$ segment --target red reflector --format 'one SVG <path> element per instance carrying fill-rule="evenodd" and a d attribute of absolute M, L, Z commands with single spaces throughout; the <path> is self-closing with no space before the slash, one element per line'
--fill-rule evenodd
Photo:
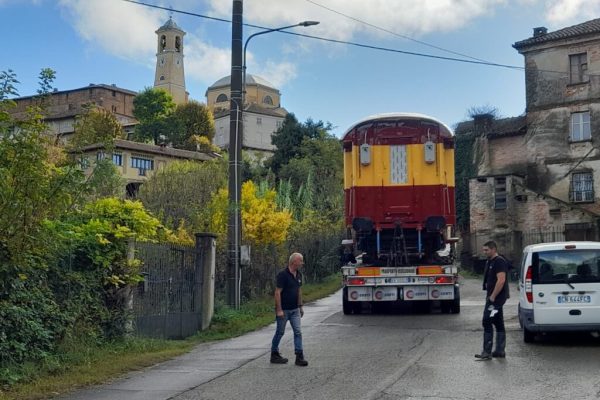
<path fill-rule="evenodd" d="M 525 289 L 527 301 L 530 303 L 533 303 L 532 281 L 532 266 L 528 266 L 526 271 L 525 280 Z"/>
<path fill-rule="evenodd" d="M 439 283 L 437 284 L 444 283 L 453 283 L 453 277 L 447 276 L 436 277 L 435 283 Z"/>
<path fill-rule="evenodd" d="M 576 245 L 565 245 L 565 249 L 576 249 Z"/>
<path fill-rule="evenodd" d="M 362 278 L 351 278 L 348 280 L 348 284 L 351 285 L 363 285 L 365 284 L 365 280 Z"/>

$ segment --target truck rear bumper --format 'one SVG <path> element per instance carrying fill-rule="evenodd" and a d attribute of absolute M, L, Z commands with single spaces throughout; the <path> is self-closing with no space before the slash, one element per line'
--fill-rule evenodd
<path fill-rule="evenodd" d="M 456 291 L 455 288 L 458 288 L 458 284 L 438 284 L 434 285 L 395 286 L 357 286 L 347 285 L 347 300 L 352 302 L 369 301 L 419 301 L 442 300 L 454 300 Z"/>

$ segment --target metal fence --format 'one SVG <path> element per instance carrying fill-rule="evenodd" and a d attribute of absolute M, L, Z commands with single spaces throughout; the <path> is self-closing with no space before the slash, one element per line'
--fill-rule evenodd
<path fill-rule="evenodd" d="M 542 243 L 556 242 L 565 240 L 565 230 L 564 226 L 553 226 L 545 229 L 541 229 L 526 231 L 522 232 L 522 245 L 523 247 L 528 245 Z"/>
<path fill-rule="evenodd" d="M 143 261 L 142 273 L 145 279 L 134 292 L 133 306 L 136 330 L 139 335 L 169 339 L 180 339 L 193 335 L 201 328 L 202 256 L 199 253 L 199 248 L 173 245 L 169 244 L 136 243 L 137 257 Z"/>

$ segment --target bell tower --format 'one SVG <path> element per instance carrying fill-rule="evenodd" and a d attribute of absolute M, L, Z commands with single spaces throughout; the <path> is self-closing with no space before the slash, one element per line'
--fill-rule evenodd
<path fill-rule="evenodd" d="M 156 31 L 157 37 L 157 57 L 154 87 L 165 90 L 171 94 L 176 104 L 182 104 L 188 102 L 188 94 L 185 88 L 185 81 L 183 59 L 183 39 L 185 32 L 170 18 L 166 23 Z"/>

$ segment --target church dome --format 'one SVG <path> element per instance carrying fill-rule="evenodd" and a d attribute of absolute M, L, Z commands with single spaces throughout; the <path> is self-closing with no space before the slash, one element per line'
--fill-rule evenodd
<path fill-rule="evenodd" d="M 278 91 L 273 84 L 262 78 L 255 75 L 246 74 L 246 85 L 253 85 L 262 86 L 273 90 Z M 216 89 L 223 87 L 229 87 L 231 84 L 231 76 L 229 75 L 218 80 L 209 87 L 208 86 L 208 90 Z"/>

